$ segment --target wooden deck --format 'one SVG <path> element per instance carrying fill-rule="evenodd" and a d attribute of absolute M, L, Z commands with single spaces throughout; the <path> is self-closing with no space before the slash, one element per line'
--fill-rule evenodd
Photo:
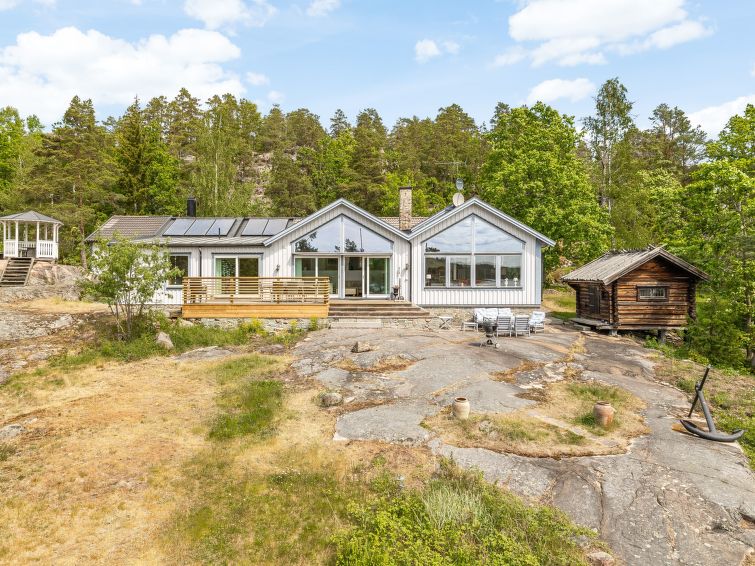
<path fill-rule="evenodd" d="M 188 318 L 323 318 L 328 317 L 330 284 L 328 278 L 312 277 L 185 277 L 183 281 L 183 293 L 182 316 Z"/>

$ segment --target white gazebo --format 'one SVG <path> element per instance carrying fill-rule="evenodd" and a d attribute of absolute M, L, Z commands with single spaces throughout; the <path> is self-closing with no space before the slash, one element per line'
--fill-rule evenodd
<path fill-rule="evenodd" d="M 59 256 L 59 232 L 63 222 L 33 211 L 29 211 L 0 217 L 3 235 L 3 254 L 5 258 L 18 257 L 31 257 L 40 260 L 57 260 Z"/>

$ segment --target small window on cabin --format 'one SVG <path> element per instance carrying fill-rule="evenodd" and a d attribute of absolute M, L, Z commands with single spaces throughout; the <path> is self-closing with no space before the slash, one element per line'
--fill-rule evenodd
<path fill-rule="evenodd" d="M 664 301 L 668 299 L 668 287 L 662 286 L 646 286 L 646 287 L 637 287 L 638 300 L 659 301 Z"/>
<path fill-rule="evenodd" d="M 189 267 L 189 255 L 170 255 L 170 263 L 173 268 L 178 268 L 181 272 L 180 274 L 171 278 L 168 282 L 168 286 L 182 286 L 183 278 L 188 275 Z"/>

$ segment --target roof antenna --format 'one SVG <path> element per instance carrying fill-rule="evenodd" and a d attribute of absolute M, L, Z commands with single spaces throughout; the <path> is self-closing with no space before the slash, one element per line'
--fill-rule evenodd
<path fill-rule="evenodd" d="M 452 199 L 453 205 L 457 207 L 464 203 L 464 196 L 462 192 L 464 187 L 464 182 L 462 178 L 457 178 L 455 184 L 457 191 L 454 195 Z"/>

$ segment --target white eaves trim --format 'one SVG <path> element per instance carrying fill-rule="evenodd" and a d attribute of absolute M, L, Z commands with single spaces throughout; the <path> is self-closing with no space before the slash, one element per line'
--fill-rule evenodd
<path fill-rule="evenodd" d="M 339 206 L 344 206 L 359 216 L 376 224 L 395 235 L 405 240 L 409 239 L 410 235 L 399 230 L 377 217 L 355 205 L 344 198 L 339 199 L 297 222 L 270 238 L 264 241 L 264 245 L 268 246 L 291 233 L 316 220 L 330 211 Z"/>
<path fill-rule="evenodd" d="M 477 197 L 473 197 L 459 206 L 452 209 L 445 214 L 437 215 L 418 225 L 409 235 L 411 239 L 422 233 L 453 215 L 466 209 L 473 206 L 479 207 L 513 225 L 532 236 L 548 247 L 555 245 L 554 241 L 523 223 L 504 213 L 498 209 L 488 204 Z"/>

